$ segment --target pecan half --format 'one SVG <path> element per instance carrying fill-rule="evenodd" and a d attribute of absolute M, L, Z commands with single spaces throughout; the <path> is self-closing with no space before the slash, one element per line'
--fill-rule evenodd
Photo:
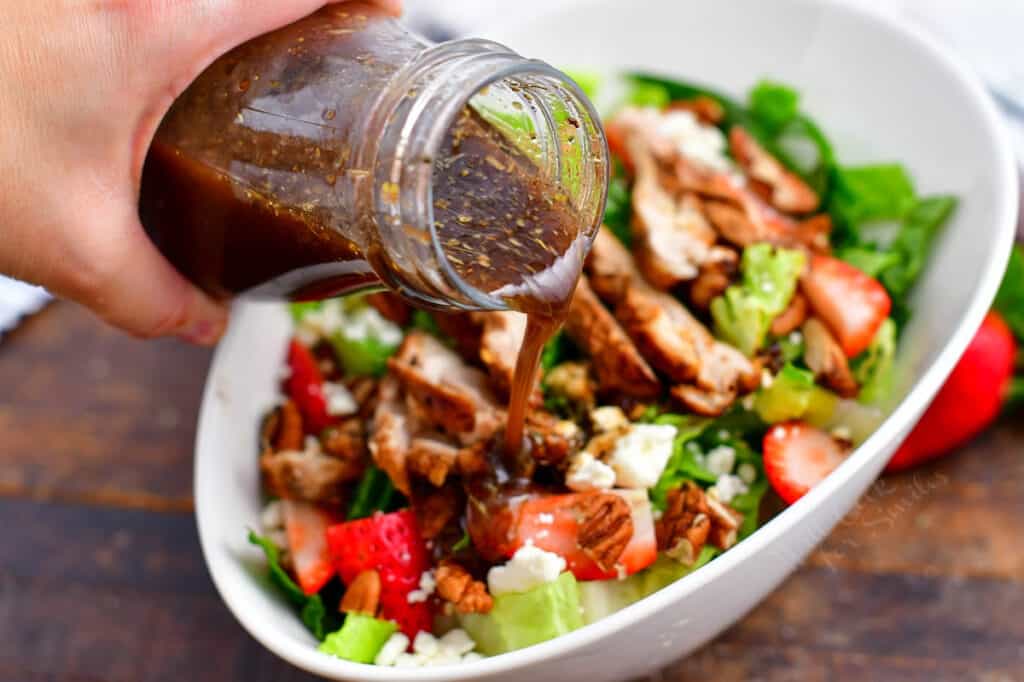
<path fill-rule="evenodd" d="M 631 511 L 628 503 L 618 495 L 610 493 L 588 493 L 581 496 L 574 507 L 578 525 L 577 543 L 585 554 L 591 558 L 604 571 L 612 570 L 633 536 L 634 531 Z"/>
<path fill-rule="evenodd" d="M 288 400 L 266 415 L 261 425 L 260 432 L 260 440 L 261 454 L 269 454 L 285 450 L 301 450 L 303 446 L 304 434 L 301 414 L 293 400 Z"/>
<path fill-rule="evenodd" d="M 838 342 L 823 322 L 816 317 L 812 317 L 803 324 L 802 330 L 806 345 L 805 358 L 807 365 L 814 373 L 816 378 L 820 379 L 842 397 L 849 398 L 855 397 L 859 391 L 859 386 L 850 369 L 847 358 Z"/>
<path fill-rule="evenodd" d="M 806 321 L 809 310 L 808 304 L 806 299 L 800 292 L 794 294 L 788 307 L 772 321 L 770 329 L 772 335 L 779 337 L 785 336 L 799 328 Z"/>
<path fill-rule="evenodd" d="M 655 525 L 656 536 L 658 549 L 664 551 L 670 556 L 685 564 L 693 563 L 708 539 L 712 526 L 705 494 L 701 488 L 692 482 L 687 482 L 684 486 L 671 490 L 668 495 L 664 512 Z"/>
<path fill-rule="evenodd" d="M 372 616 L 376 615 L 381 595 L 381 579 L 377 571 L 371 569 L 360 572 L 346 590 L 340 605 L 340 611 L 347 613 L 360 613 Z"/>
<path fill-rule="evenodd" d="M 435 570 L 436 593 L 444 600 L 453 604 L 459 613 L 488 613 L 493 607 L 493 600 L 482 581 L 475 580 L 462 566 L 446 560 Z"/>
<path fill-rule="evenodd" d="M 717 499 L 714 495 L 706 495 L 705 498 L 712 527 L 708 539 L 713 545 L 724 550 L 733 546 L 737 541 L 739 528 L 743 520 L 743 515 Z"/>

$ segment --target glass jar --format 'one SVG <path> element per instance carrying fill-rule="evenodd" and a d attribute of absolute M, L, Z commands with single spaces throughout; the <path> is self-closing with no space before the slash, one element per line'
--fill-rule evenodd
<path fill-rule="evenodd" d="M 608 176 L 608 149 L 593 106 L 570 79 L 547 64 L 524 58 L 498 43 L 473 39 L 430 45 L 370 4 L 348 3 L 328 7 L 296 23 L 241 46 L 212 64 L 173 105 L 156 135 L 143 171 L 139 214 L 152 239 L 181 272 L 217 298 L 243 293 L 260 297 L 321 298 L 383 283 L 417 304 L 443 309 L 507 309 L 523 296 L 575 283 L 579 267 L 602 219 Z"/>

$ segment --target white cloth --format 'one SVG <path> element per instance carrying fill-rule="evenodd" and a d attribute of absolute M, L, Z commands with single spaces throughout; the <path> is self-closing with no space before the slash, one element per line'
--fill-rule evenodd
<path fill-rule="evenodd" d="M 958 52 L 982 75 L 1006 113 L 1020 158 L 1024 160 L 1024 41 L 1019 38 L 1024 22 L 1024 0 L 847 0 L 851 2 L 873 6 L 882 11 L 895 13 L 925 29 Z M 519 0 L 511 5 L 505 0 L 408 0 L 407 19 L 413 26 L 436 38 L 468 34 L 498 17 L 505 19 L 542 12 L 554 6 L 568 4 L 579 0 Z M 16 325 L 19 319 L 40 309 L 50 299 L 44 291 L 0 276 L 0 334 Z"/>

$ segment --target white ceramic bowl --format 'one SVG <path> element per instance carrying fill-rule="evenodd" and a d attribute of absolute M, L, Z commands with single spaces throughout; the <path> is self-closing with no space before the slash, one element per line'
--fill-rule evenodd
<path fill-rule="evenodd" d="M 833 2 L 722 0 L 596 0 L 513 27 L 496 30 L 492 36 L 527 54 L 567 67 L 641 68 L 701 81 L 737 95 L 765 75 L 798 86 L 806 107 L 835 141 L 839 158 L 847 163 L 898 160 L 909 166 L 921 192 L 953 192 L 963 201 L 941 239 L 915 295 L 914 318 L 904 338 L 899 363 L 914 379 L 906 397 L 881 428 L 821 485 L 732 550 L 694 574 L 604 620 L 545 644 L 464 666 L 415 670 L 361 666 L 321 655 L 296 616 L 263 581 L 263 560 L 245 541 L 246 527 L 257 527 L 260 508 L 256 459 L 258 418 L 275 401 L 275 387 L 289 329 L 289 317 L 282 306 L 246 304 L 237 306 L 229 330 L 216 355 L 205 392 L 198 433 L 195 488 L 197 517 L 203 550 L 216 586 L 239 621 L 259 642 L 297 666 L 336 680 L 610 680 L 639 676 L 689 653 L 738 619 L 784 579 L 857 501 L 935 393 L 972 337 L 993 297 L 1012 241 L 1017 192 L 1014 165 L 994 108 L 975 78 L 931 41 L 890 20 Z"/>

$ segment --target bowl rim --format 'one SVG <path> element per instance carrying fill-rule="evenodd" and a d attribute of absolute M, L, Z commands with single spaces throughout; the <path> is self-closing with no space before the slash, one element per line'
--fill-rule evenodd
<path fill-rule="evenodd" d="M 699 589 L 742 564 L 750 556 L 760 552 L 818 508 L 860 470 L 876 464 L 880 470 L 887 443 L 895 440 L 920 416 L 952 370 L 982 322 L 997 292 L 1013 244 L 1018 207 L 1017 167 L 1006 128 L 987 89 L 962 60 L 916 26 L 899 21 L 899 16 L 875 6 L 852 5 L 844 0 L 790 0 L 794 3 L 822 8 L 871 22 L 877 30 L 887 31 L 909 42 L 937 63 L 971 96 L 968 100 L 994 142 L 990 150 L 996 162 L 995 188 L 998 201 L 993 213 L 997 229 L 995 242 L 989 251 L 979 283 L 955 332 L 926 368 L 898 406 L 885 419 L 881 426 L 835 471 L 809 493 L 766 523 L 747 539 L 706 566 L 607 617 L 555 639 L 495 657 L 469 663 L 435 668 L 393 668 L 359 664 L 329 657 L 308 646 L 293 644 L 276 636 L 276 626 L 249 618 L 225 566 L 210 559 L 215 555 L 214 543 L 219 541 L 204 521 L 204 498 L 201 494 L 202 451 L 212 449 L 203 442 L 209 437 L 215 389 L 211 371 L 203 392 L 196 439 L 196 462 L 194 479 L 195 513 L 204 560 L 220 596 L 240 624 L 261 644 L 296 667 L 327 677 L 387 681 L 401 679 L 430 680 L 470 680 L 481 676 L 508 672 L 581 649 L 605 637 L 638 624 L 667 605 Z M 230 344 L 220 343 L 214 354 L 210 368 L 217 367 Z M 581 0 L 552 12 L 575 11 L 582 5 L 601 0 Z M 514 23 L 530 23 L 533 18 Z"/>

